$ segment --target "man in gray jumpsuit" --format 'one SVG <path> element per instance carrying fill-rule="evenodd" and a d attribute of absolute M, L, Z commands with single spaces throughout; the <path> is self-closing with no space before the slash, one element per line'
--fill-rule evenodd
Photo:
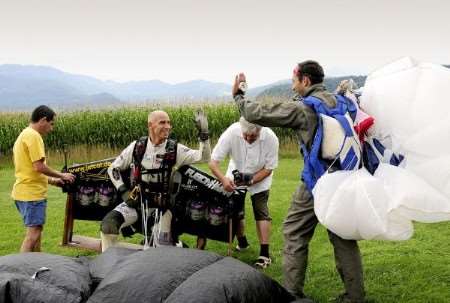
<path fill-rule="evenodd" d="M 283 226 L 284 240 L 283 263 L 284 286 L 294 295 L 299 298 L 306 298 L 303 292 L 308 256 L 308 245 L 313 235 L 318 220 L 314 212 L 313 196 L 302 182 L 298 187 L 292 198 L 292 202 Z M 317 127 L 318 118 L 314 110 L 300 101 L 286 102 L 259 103 L 245 99 L 246 80 L 244 74 L 239 74 L 235 80 L 232 93 L 241 114 L 247 121 L 269 127 L 285 127 L 294 129 L 297 133 L 300 144 L 304 144 L 310 151 Z M 334 248 L 336 266 L 345 287 L 345 292 L 337 299 L 342 302 L 363 302 L 365 294 L 364 289 L 361 257 L 357 242 L 353 240 L 345 240 L 328 230 L 328 236 Z M 316 61 L 305 61 L 298 64 L 294 70 L 292 88 L 300 97 L 315 96 L 331 108 L 336 106 L 336 99 L 332 93 L 328 92 L 323 84 L 324 73 L 322 68 Z"/>
<path fill-rule="evenodd" d="M 167 208 L 169 189 L 164 182 L 165 175 L 169 178 L 172 172 L 172 165 L 165 167 L 166 155 L 172 155 L 174 168 L 190 164 L 209 161 L 211 152 L 208 136 L 208 125 L 206 117 L 201 111 L 196 114 L 196 125 L 199 131 L 199 150 L 193 150 L 168 138 L 172 126 L 168 114 L 163 111 L 152 111 L 148 117 L 148 138 L 142 152 L 141 161 L 136 164 L 140 166 L 138 187 L 140 191 L 138 200 L 134 193 L 130 193 L 131 188 L 127 188 L 126 184 L 122 178 L 121 172 L 129 172 L 132 178 L 136 166 L 135 160 L 138 141 L 133 141 L 115 160 L 108 169 L 108 173 L 115 187 L 122 196 L 123 202 L 105 216 L 101 225 L 101 231 L 102 251 L 117 244 L 117 240 L 120 230 L 137 222 L 138 218 L 138 210 L 143 211 L 140 201 L 142 199 L 152 207 L 154 212 L 158 205 L 162 206 L 161 215 L 159 219 L 158 232 L 154 239 L 159 245 L 173 245 L 171 230 L 172 212 Z M 174 145 L 172 154 L 167 150 L 170 144 Z M 147 224 L 143 224 L 144 232 Z"/>

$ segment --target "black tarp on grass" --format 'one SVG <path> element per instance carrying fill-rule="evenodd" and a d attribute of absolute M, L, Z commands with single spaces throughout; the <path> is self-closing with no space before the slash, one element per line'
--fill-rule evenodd
<path fill-rule="evenodd" d="M 200 250 L 188 249 L 183 249 L 175 247 L 163 247 L 159 248 L 152 248 L 132 254 L 123 258 L 113 266 L 111 270 L 99 285 L 90 298 L 88 302 L 92 303 L 96 302 L 100 303 L 117 302 L 162 302 L 185 280 L 195 272 L 223 258 L 222 256 L 212 253 L 206 253 Z"/>
<path fill-rule="evenodd" d="M 294 299 L 275 281 L 253 268 L 235 259 L 208 252 L 192 249 L 182 249 L 174 247 L 166 247 L 162 248 L 153 248 L 132 254 L 124 257 L 114 265 L 89 299 L 89 303 L 131 302 L 135 303 L 146 302 L 257 302 L 290 302 Z"/>
<path fill-rule="evenodd" d="M 71 303 L 87 302 L 91 303 L 150 302 L 180 302 L 184 303 L 195 302 L 214 302 L 218 303 L 247 302 L 291 302 L 293 299 L 284 288 L 263 273 L 235 259 L 200 250 L 171 247 L 161 247 L 140 251 L 118 248 L 111 248 L 103 254 L 89 261 L 85 258 L 74 258 L 42 253 L 32 253 L 18 254 L 0 257 L 0 303 L 54 303 L 58 302 Z M 94 291 L 95 285 L 92 281 L 100 284 Z"/>
<path fill-rule="evenodd" d="M 94 290 L 97 286 L 107 275 L 119 260 L 123 258 L 139 251 L 140 250 L 118 247 L 112 247 L 107 250 L 98 256 L 89 263 L 89 268 Z"/>
<path fill-rule="evenodd" d="M 38 302 L 53 303 L 74 303 L 85 302 L 91 293 L 91 281 L 88 264 L 89 260 L 85 258 L 74 258 L 43 253 L 23 253 L 0 257 L 0 302 L 15 303 L 34 303 Z"/>
<path fill-rule="evenodd" d="M 227 257 L 196 272 L 175 289 L 171 294 L 164 302 L 169 303 L 181 302 L 186 303 L 219 303 L 260 302 L 271 303 L 290 302 L 294 299 L 276 282 L 260 272 L 237 260 L 229 257 Z"/>

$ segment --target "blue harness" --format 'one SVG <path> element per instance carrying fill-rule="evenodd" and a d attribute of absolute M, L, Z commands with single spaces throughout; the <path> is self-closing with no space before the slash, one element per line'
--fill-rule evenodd
<path fill-rule="evenodd" d="M 345 117 L 345 113 L 349 113 L 353 121 L 355 119 L 357 110 L 356 107 L 352 101 L 341 95 L 335 95 L 337 103 L 336 107 L 330 108 L 320 99 L 313 96 L 309 96 L 301 100 L 304 104 L 310 107 L 316 112 L 318 120 L 318 124 L 316 132 L 314 136 L 312 145 L 309 151 L 304 143 L 301 146 L 304 159 L 304 168 L 301 176 L 303 181 L 310 192 L 311 192 L 319 178 L 325 173 L 329 166 L 326 161 L 322 159 L 320 155 L 321 145 L 323 138 L 323 123 L 319 114 L 329 116 L 337 120 L 342 127 L 346 137 L 354 137 L 353 127 Z M 359 156 L 360 151 L 350 148 L 345 157 L 341 158 L 339 162 L 341 170 L 353 170 L 359 163 Z"/>

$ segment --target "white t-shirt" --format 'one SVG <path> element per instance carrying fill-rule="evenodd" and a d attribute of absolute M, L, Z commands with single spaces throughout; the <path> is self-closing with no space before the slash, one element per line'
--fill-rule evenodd
<path fill-rule="evenodd" d="M 278 154 L 279 142 L 277 137 L 273 131 L 269 128 L 265 127 L 261 129 L 259 138 L 251 144 L 244 140 L 241 129 L 240 122 L 234 123 L 223 132 L 212 152 L 211 159 L 217 161 L 223 161 L 228 155 L 231 158 L 227 170 L 226 176 L 232 178 L 232 171 L 236 169 L 244 173 L 255 173 L 264 168 L 271 170 L 275 169 L 278 164 Z M 272 179 L 273 172 L 268 177 L 253 185 L 248 187 L 248 191 L 253 194 L 271 189 Z"/>

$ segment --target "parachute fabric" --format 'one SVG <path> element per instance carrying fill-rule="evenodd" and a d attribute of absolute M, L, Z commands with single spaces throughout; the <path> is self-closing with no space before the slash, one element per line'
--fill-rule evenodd
<path fill-rule="evenodd" d="M 375 123 L 369 130 L 369 135 L 379 140 L 391 152 L 402 154 L 405 158 L 399 168 L 382 162 L 372 176 L 364 168 L 356 171 L 342 172 L 327 174 L 320 178 L 313 191 L 315 202 L 315 210 L 319 221 L 329 229 L 346 239 L 407 240 L 414 234 L 411 220 L 428 223 L 450 220 L 450 140 L 448 140 L 450 132 L 450 70 L 440 65 L 419 62 L 411 58 L 403 58 L 377 70 L 368 76 L 360 99 L 362 110 L 375 119 Z"/>

